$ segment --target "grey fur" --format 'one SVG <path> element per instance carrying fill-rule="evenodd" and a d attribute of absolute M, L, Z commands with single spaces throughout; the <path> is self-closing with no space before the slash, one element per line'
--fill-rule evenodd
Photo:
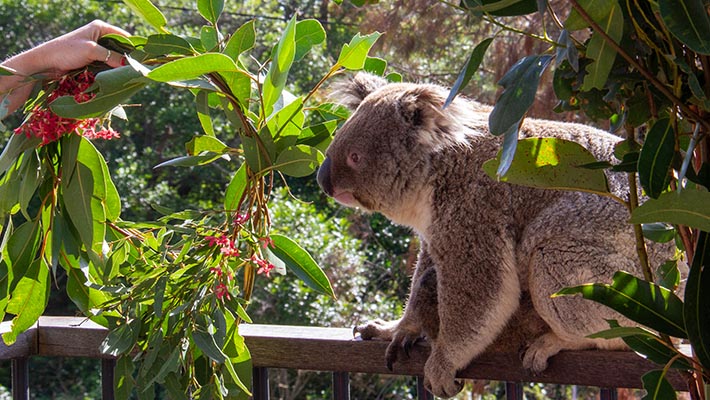
<path fill-rule="evenodd" d="M 442 110 L 448 91 L 435 85 L 389 84 L 361 73 L 339 88 L 349 106 L 357 108 L 330 145 L 317 179 L 326 192 L 344 205 L 382 213 L 396 223 L 412 227 L 421 238 L 420 256 L 412 281 L 410 297 L 401 320 L 386 322 L 379 319 L 354 328 L 365 340 L 375 338 L 391 340 L 386 354 L 388 365 L 393 366 L 415 341 L 425 336 L 433 348 L 425 367 L 425 384 L 436 396 L 451 397 L 460 391 L 461 383 L 455 379 L 456 372 L 491 345 L 524 350 L 523 365 L 535 371 L 545 370 L 549 358 L 564 349 L 625 348 L 620 340 L 590 340 L 584 336 L 608 328 L 604 319 L 628 320 L 593 302 L 577 298 L 549 298 L 551 294 L 566 286 L 597 281 L 608 281 L 617 269 L 639 274 L 633 231 L 624 205 L 594 194 L 534 189 L 493 181 L 481 169 L 481 164 L 495 156 L 501 140 L 488 134 L 488 106 L 459 98 Z M 599 159 L 612 161 L 613 146 L 620 138 L 584 125 L 527 119 L 521 131 L 522 136 L 560 137 L 581 143 Z M 625 176 L 609 176 L 611 191 L 622 197 L 626 189 Z M 654 263 L 671 254 L 662 250 L 654 259 Z"/>

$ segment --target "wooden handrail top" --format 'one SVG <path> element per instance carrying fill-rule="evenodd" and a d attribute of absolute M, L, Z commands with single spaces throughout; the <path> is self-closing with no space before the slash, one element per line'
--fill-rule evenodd
<path fill-rule="evenodd" d="M 244 336 L 255 367 L 282 368 L 323 371 L 408 375 L 423 376 L 423 367 L 429 352 L 429 344 L 422 342 L 414 346 L 408 359 L 396 362 L 393 372 L 386 368 L 384 356 L 388 341 L 365 341 L 353 338 L 351 329 L 341 328 L 307 327 L 249 324 L 241 324 L 240 333 Z M 533 374 L 523 368 L 518 352 L 491 352 L 481 355 L 458 375 L 463 378 L 519 382 L 534 382 L 609 387 L 641 388 L 641 375 L 651 370 L 663 368 L 629 351 L 613 351 L 591 350 L 587 351 L 565 351 L 552 358 L 548 369 L 540 374 Z M 15 344 L 7 346 L 0 342 L 0 359 L 39 356 L 85 357 L 92 358 L 112 358 L 100 353 L 99 348 L 107 333 L 107 329 L 85 318 L 67 317 L 41 317 L 36 325 L 20 336 Z M 680 374 L 674 373 L 669 377 L 676 390 L 686 390 L 686 385 Z M 2 322 L 0 326 L 0 333 L 9 331 L 9 322 Z"/>

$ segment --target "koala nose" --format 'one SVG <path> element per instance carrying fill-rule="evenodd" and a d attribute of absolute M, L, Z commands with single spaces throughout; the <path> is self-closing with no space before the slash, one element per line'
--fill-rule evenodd
<path fill-rule="evenodd" d="M 319 185 L 322 189 L 327 195 L 332 196 L 333 194 L 333 189 L 331 181 L 330 173 L 331 167 L 331 159 L 327 156 L 319 168 L 317 175 L 317 181 Z"/>

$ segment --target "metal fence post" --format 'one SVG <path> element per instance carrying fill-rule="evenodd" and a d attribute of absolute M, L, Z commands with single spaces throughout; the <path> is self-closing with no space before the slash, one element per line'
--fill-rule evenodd
<path fill-rule="evenodd" d="M 505 382 L 506 392 L 506 400 L 523 400 L 523 388 L 522 383 L 518 382 Z"/>
<path fill-rule="evenodd" d="M 268 374 L 268 368 L 260 367 L 253 368 L 252 386 L 253 396 L 253 400 L 268 400 L 270 396 Z"/>
<path fill-rule="evenodd" d="M 11 360 L 12 398 L 15 400 L 29 400 L 29 359 L 25 357 L 21 358 L 14 358 Z"/>
<path fill-rule="evenodd" d="M 332 372 L 333 386 L 333 396 L 334 400 L 350 400 L 349 372 Z"/>

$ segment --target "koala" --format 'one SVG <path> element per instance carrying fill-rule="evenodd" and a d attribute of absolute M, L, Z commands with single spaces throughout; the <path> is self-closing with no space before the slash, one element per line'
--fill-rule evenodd
<path fill-rule="evenodd" d="M 424 368 L 425 387 L 438 397 L 452 397 L 463 388 L 455 374 L 485 350 L 493 346 L 523 350 L 523 366 L 537 373 L 547 367 L 548 359 L 562 350 L 626 348 L 621 340 L 588 339 L 588 335 L 608 328 L 605 318 L 631 323 L 611 309 L 576 296 L 555 298 L 549 296 L 562 288 L 590 282 L 609 282 L 616 271 L 623 270 L 640 275 L 633 228 L 627 223 L 628 211 L 621 203 L 590 193 L 529 188 L 496 181 L 482 171 L 482 163 L 495 157 L 502 141 L 488 133 L 489 106 L 459 97 L 444 109 L 448 90 L 435 85 L 387 82 L 380 78 L 361 73 L 341 84 L 337 91 L 342 103 L 354 110 L 326 150 L 326 157 L 316 176 L 323 191 L 342 205 L 381 213 L 393 222 L 410 227 L 419 235 L 421 246 L 406 307 L 400 320 L 390 321 L 375 320 L 353 328 L 364 339 L 391 340 L 386 352 L 388 368 L 407 355 L 415 341 L 425 338 L 432 349 Z M 608 133 L 579 124 L 527 119 L 520 130 L 521 137 L 555 137 L 579 142 L 600 160 L 613 161 L 613 146 L 621 139 Z M 628 193 L 626 174 L 608 173 L 610 191 L 623 198 Z M 670 257 L 669 250 L 650 252 L 654 264 Z"/>

